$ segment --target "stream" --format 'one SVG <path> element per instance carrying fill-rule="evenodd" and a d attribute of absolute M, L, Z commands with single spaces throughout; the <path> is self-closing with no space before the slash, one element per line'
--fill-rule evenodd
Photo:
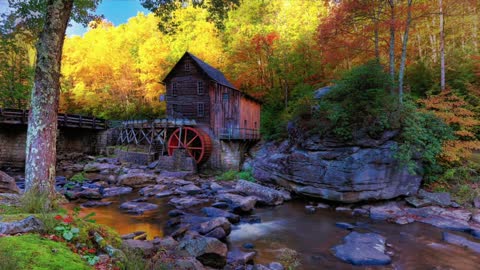
<path fill-rule="evenodd" d="M 254 245 L 257 252 L 255 263 L 266 263 L 277 261 L 282 248 L 289 248 L 297 251 L 300 255 L 302 265 L 298 269 L 312 270 L 323 269 L 434 269 L 451 269 L 468 270 L 480 269 L 480 256 L 468 250 L 442 242 L 441 235 L 442 230 L 420 223 L 414 223 L 406 225 L 397 225 L 361 217 L 355 217 L 348 213 L 336 212 L 332 210 L 318 209 L 314 214 L 309 214 L 304 210 L 305 202 L 297 201 L 292 201 L 276 207 L 256 208 L 253 213 L 261 218 L 262 222 L 254 224 L 243 224 L 234 226 L 228 239 L 229 249 L 242 249 L 243 244 L 250 243 Z M 387 243 L 392 246 L 388 249 L 394 252 L 393 263 L 388 266 L 369 267 L 355 266 L 343 262 L 332 255 L 330 248 L 342 242 L 342 238 L 347 235 L 350 231 L 336 227 L 335 222 L 347 222 L 358 225 L 358 232 L 375 232 L 387 237 Z M 168 198 L 159 199 L 153 198 L 148 200 L 161 206 L 155 211 L 139 216 L 126 214 L 119 209 L 119 203 L 139 197 L 133 193 L 128 195 L 109 199 L 114 203 L 106 207 L 90 208 L 81 208 L 84 214 L 95 212 L 96 222 L 113 227 L 122 235 L 136 231 L 145 231 L 150 239 L 156 236 L 163 237 L 168 217 L 167 213 L 174 208 L 167 204 Z M 68 203 L 66 207 L 72 209 L 78 204 Z M 197 212 L 200 208 L 192 210 Z"/>

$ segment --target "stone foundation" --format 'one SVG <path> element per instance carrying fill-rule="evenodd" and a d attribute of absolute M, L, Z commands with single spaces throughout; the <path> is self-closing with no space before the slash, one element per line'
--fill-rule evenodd
<path fill-rule="evenodd" d="M 174 151 L 173 156 L 159 156 L 157 168 L 169 171 L 185 171 L 196 172 L 197 168 L 196 164 L 193 158 L 188 155 L 185 150 L 179 150 Z"/>
<path fill-rule="evenodd" d="M 103 131 L 84 129 L 62 128 L 58 131 L 57 142 L 57 152 L 59 155 L 67 153 L 75 153 L 73 152 L 95 155 L 103 152 L 106 147 L 114 138 L 112 131 L 109 130 Z M 26 152 L 26 140 L 27 126 L 19 125 L 0 125 L 0 168 L 23 168 L 25 164 Z"/>
<path fill-rule="evenodd" d="M 153 153 L 133 152 L 125 151 L 117 149 L 116 148 L 115 154 L 117 158 L 121 161 L 126 162 L 142 165 L 147 165 L 155 160 L 155 154 Z"/>

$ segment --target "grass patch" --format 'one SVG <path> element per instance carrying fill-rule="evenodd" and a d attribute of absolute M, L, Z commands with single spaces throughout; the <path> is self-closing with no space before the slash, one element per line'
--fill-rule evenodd
<path fill-rule="evenodd" d="M 33 234 L 27 234 L 25 235 L 10 237 L 4 237 L 0 238 L 0 258 L 8 256 L 10 259 L 3 262 L 0 259 L 0 269 L 6 269 L 4 270 L 15 269 L 44 270 L 91 270 L 92 268 L 76 254 L 75 254 L 63 243 L 52 241 Z"/>
<path fill-rule="evenodd" d="M 53 202 L 48 198 L 48 194 L 43 192 L 36 192 L 31 190 L 24 193 L 20 200 L 19 208 L 22 213 L 44 213 L 49 212 L 56 208 Z"/>
<path fill-rule="evenodd" d="M 252 182 L 255 182 L 255 178 L 253 177 L 252 172 L 251 170 L 241 171 L 240 172 L 233 170 L 229 170 L 216 177 L 216 180 L 221 181 L 227 181 L 240 180 L 240 179 Z"/>
<path fill-rule="evenodd" d="M 69 179 L 71 182 L 82 183 L 86 180 L 88 180 L 88 179 L 85 174 L 85 172 L 79 172 L 81 173 L 77 173 L 74 175 Z"/>

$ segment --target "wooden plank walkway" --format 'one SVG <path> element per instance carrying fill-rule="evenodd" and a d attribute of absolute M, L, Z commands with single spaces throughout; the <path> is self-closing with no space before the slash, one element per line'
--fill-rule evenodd
<path fill-rule="evenodd" d="M 65 127 L 73 128 L 90 129 L 102 130 L 108 128 L 108 121 L 103 119 L 99 119 L 94 117 L 88 117 L 80 115 L 66 114 L 58 114 L 58 128 Z M 28 121 L 29 110 L 9 109 L 4 109 L 0 108 L 0 124 L 4 124 L 27 125 Z"/>

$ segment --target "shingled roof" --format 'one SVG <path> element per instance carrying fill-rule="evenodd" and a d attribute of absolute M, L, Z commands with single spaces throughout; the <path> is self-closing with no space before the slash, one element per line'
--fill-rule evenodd
<path fill-rule="evenodd" d="M 163 81 L 165 81 L 170 75 L 173 70 L 174 70 L 181 59 L 188 55 L 189 57 L 193 59 L 200 69 L 211 79 L 217 82 L 218 83 L 226 86 L 233 89 L 236 89 L 226 78 L 222 72 L 206 63 L 194 55 L 188 52 L 185 52 L 185 53 L 180 59 L 177 63 L 165 77 Z"/>
<path fill-rule="evenodd" d="M 227 80 L 222 72 L 216 69 L 203 61 L 192 54 L 188 52 L 186 52 L 200 67 L 212 80 L 216 81 L 216 82 L 231 88 L 235 89 L 235 87 Z"/>

